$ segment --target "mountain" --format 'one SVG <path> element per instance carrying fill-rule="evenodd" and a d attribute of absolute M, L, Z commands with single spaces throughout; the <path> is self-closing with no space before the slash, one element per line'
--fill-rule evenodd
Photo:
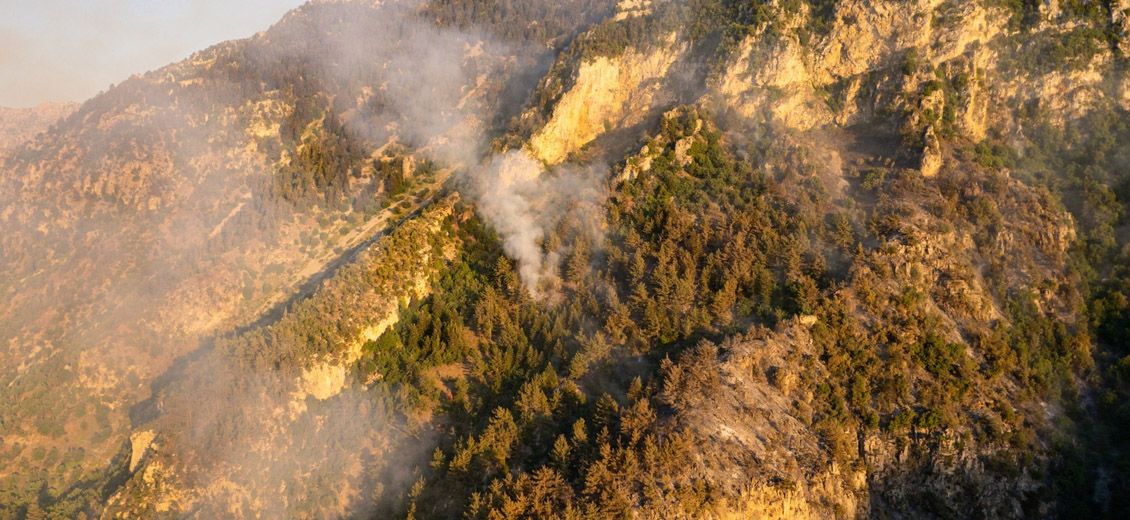
<path fill-rule="evenodd" d="M 0 516 L 9 517 L 675 517 L 1122 517 L 1127 510 L 1130 295 L 1130 147 L 1129 5 L 1124 1 L 635 1 L 435 0 L 423 2 L 309 2 L 253 38 L 217 45 L 176 64 L 126 80 L 4 156 L 0 172 L 0 295 L 0 403 Z"/>
<path fill-rule="evenodd" d="M 76 109 L 78 105 L 74 103 L 55 103 L 45 102 L 35 107 L 25 108 L 14 108 L 0 107 L 0 150 L 12 148 L 29 140 L 37 134 L 47 129 L 51 124 L 68 115 Z"/>

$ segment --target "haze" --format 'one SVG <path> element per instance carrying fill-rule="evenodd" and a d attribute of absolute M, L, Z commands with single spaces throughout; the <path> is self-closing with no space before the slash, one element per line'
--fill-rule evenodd
<path fill-rule="evenodd" d="M 302 0 L 243 0 L 236 2 L 216 0 L 0 0 L 4 16 L 0 17 L 0 106 L 19 107 L 31 106 L 47 101 L 83 101 L 134 74 L 148 71 L 189 56 L 193 52 L 229 39 L 247 37 L 270 26 L 289 10 L 302 4 Z"/>

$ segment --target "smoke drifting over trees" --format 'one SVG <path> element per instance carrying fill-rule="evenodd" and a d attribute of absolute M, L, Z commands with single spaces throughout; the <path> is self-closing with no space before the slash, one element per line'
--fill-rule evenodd
<path fill-rule="evenodd" d="M 388 452 L 388 445 L 402 446 L 400 419 L 373 405 L 381 400 L 364 386 L 352 384 L 338 366 L 354 360 L 341 358 L 341 351 L 364 338 L 360 328 L 320 329 L 312 325 L 334 318 L 353 324 L 393 311 L 410 292 L 383 284 L 431 276 L 424 271 L 408 269 L 407 259 L 420 254 L 408 245 L 424 236 L 397 231 L 376 244 L 379 253 L 361 255 L 358 264 L 340 272 L 309 301 L 293 306 L 279 322 L 220 341 L 198 361 L 188 361 L 181 379 L 158 391 L 151 406 L 161 409 L 158 444 L 167 439 L 179 460 L 190 461 L 189 481 L 212 491 L 196 500 L 218 511 L 236 502 L 271 515 L 291 515 L 320 500 L 304 493 L 327 486 L 343 490 L 330 502 L 355 515 L 370 511 L 377 498 L 351 487 L 377 477 L 388 494 L 403 492 L 414 476 L 397 471 L 398 466 L 411 466 L 430 454 L 425 441 L 417 453 Z M 568 245 L 546 251 L 542 242 L 546 230 L 560 226 L 566 217 L 575 219 L 576 228 L 598 244 L 607 167 L 559 166 L 550 172 L 523 150 L 492 153 L 489 138 L 499 130 L 488 128 L 498 107 L 523 102 L 489 90 L 522 73 L 515 57 L 537 55 L 541 49 L 514 49 L 483 34 L 439 27 L 418 14 L 418 2 L 388 2 L 357 24 L 343 19 L 327 34 L 323 26 L 284 26 L 267 35 L 287 44 L 257 46 L 251 53 L 255 66 L 268 71 L 288 63 L 302 64 L 302 83 L 346 97 L 360 84 L 366 103 L 342 108 L 345 135 L 377 145 L 391 141 L 454 172 L 453 184 L 497 232 L 507 252 L 515 261 L 528 294 L 547 302 L 553 299 L 559 262 Z M 328 381 L 334 388 L 325 396 L 311 396 L 306 391 Z M 367 270 L 388 267 L 404 271 L 389 279 Z M 338 309 L 341 301 L 369 302 L 359 308 Z M 229 357 L 257 360 L 251 365 L 229 363 Z M 235 485 L 230 491 L 211 483 L 229 481 Z M 282 489 L 285 500 L 271 502 Z"/>
<path fill-rule="evenodd" d="M 606 168 L 563 166 L 550 174 L 545 171 L 543 165 L 524 151 L 512 151 L 495 157 L 468 177 L 479 212 L 501 236 L 505 251 L 516 261 L 524 284 L 533 297 L 553 296 L 553 286 L 559 282 L 556 278 L 564 250 L 545 251 L 542 240 L 547 229 L 560 224 L 568 215 L 576 219 L 573 223 L 588 232 L 594 243 L 600 244 L 601 224 L 599 220 L 604 212 Z"/>
<path fill-rule="evenodd" d="M 314 84 L 346 84 L 358 68 L 372 68 L 371 63 L 378 63 L 372 83 L 377 90 L 372 112 L 363 109 L 351 123 L 353 132 L 379 141 L 391 135 L 457 172 L 460 178 L 457 185 L 468 189 L 490 224 L 502 234 L 508 251 L 521 265 L 520 270 L 531 294 L 539 293 L 540 282 L 555 265 L 551 258 L 561 251 L 541 252 L 544 229 L 557 225 L 576 204 L 587 204 L 586 215 L 599 215 L 606 167 L 565 167 L 546 177 L 544 166 L 526 152 L 515 150 L 492 155 L 489 137 L 504 129 L 490 128 L 499 110 L 526 102 L 534 85 L 530 84 L 514 98 L 505 97 L 511 92 L 491 93 L 486 90 L 523 79 L 517 57 L 538 56 L 544 48 L 514 48 L 515 42 L 501 43 L 485 33 L 460 31 L 454 26 L 440 27 L 420 15 L 421 1 L 387 2 L 381 9 L 381 24 L 330 34 L 301 34 L 302 39 L 320 39 L 323 43 L 314 57 L 301 52 L 272 56 L 271 60 L 319 63 L 323 57 L 332 65 L 316 67 Z"/>
<path fill-rule="evenodd" d="M 1107 92 L 1126 76 L 1107 14 L 1074 2 L 1053 15 L 1014 3 L 905 1 L 837 2 L 443 0 L 374 2 L 313 1 L 251 40 L 223 44 L 95 98 L 44 138 L 6 156 L 0 196 L 0 258 L 13 274 L 0 280 L 0 349 L 12 371 L 1 372 L 0 451 L 0 516 L 30 516 L 41 505 L 56 514 L 413 518 L 755 516 L 787 504 L 814 516 L 1040 516 L 1051 510 L 1118 511 L 1119 492 L 1090 504 L 1082 492 L 1110 484 L 1107 454 L 1081 430 L 1126 424 L 1126 272 L 1126 105 Z M 1041 48 L 1073 54 L 1066 62 L 1087 74 L 1056 74 Z M 1101 421 L 1077 399 L 1101 389 Z"/>

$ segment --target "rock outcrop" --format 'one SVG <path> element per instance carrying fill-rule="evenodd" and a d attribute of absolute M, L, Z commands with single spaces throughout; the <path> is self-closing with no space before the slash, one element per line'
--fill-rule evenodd
<path fill-rule="evenodd" d="M 131 473 L 135 472 L 141 464 L 146 456 L 149 452 L 156 437 L 155 433 L 151 431 L 140 431 L 131 435 L 130 440 L 130 459 L 128 468 Z"/>
<path fill-rule="evenodd" d="M 726 486 L 726 494 L 735 497 L 717 512 L 721 518 L 836 518 L 838 512 L 859 511 L 861 497 L 866 500 L 865 475 L 855 470 L 842 470 L 823 449 L 821 439 L 810 426 L 811 395 L 797 391 L 795 371 L 803 369 L 805 380 L 821 380 L 824 367 L 813 362 L 817 355 L 807 327 L 798 322 L 783 325 L 778 332 L 762 330 L 729 339 L 719 345 L 703 344 L 667 371 L 667 386 L 674 388 L 665 396 L 678 411 L 673 419 L 680 431 L 690 434 L 695 451 L 693 463 L 701 468 L 704 480 Z M 697 375 L 713 371 L 718 373 L 717 387 Z"/>
<path fill-rule="evenodd" d="M 610 129 L 633 126 L 649 113 L 662 89 L 662 80 L 684 50 L 672 35 L 667 44 L 645 52 L 630 50 L 617 57 L 600 56 L 581 63 L 577 71 L 573 87 L 566 92 L 555 106 L 548 123 L 531 138 L 529 145 L 534 156 L 550 165 L 559 163 Z"/>
<path fill-rule="evenodd" d="M 942 168 L 944 160 L 942 153 L 940 140 L 938 138 L 933 126 L 929 126 L 926 131 L 923 140 L 924 144 L 919 166 L 920 173 L 927 178 L 931 178 L 936 176 Z"/>

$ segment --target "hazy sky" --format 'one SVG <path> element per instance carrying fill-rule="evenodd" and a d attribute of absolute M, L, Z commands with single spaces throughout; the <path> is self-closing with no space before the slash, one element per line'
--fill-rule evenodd
<path fill-rule="evenodd" d="M 249 36 L 272 25 L 287 11 L 301 4 L 304 0 L 0 0 L 0 106 L 31 106 L 43 101 L 82 101 L 135 73 L 142 73 L 185 58 L 193 52 L 225 40 Z"/>

